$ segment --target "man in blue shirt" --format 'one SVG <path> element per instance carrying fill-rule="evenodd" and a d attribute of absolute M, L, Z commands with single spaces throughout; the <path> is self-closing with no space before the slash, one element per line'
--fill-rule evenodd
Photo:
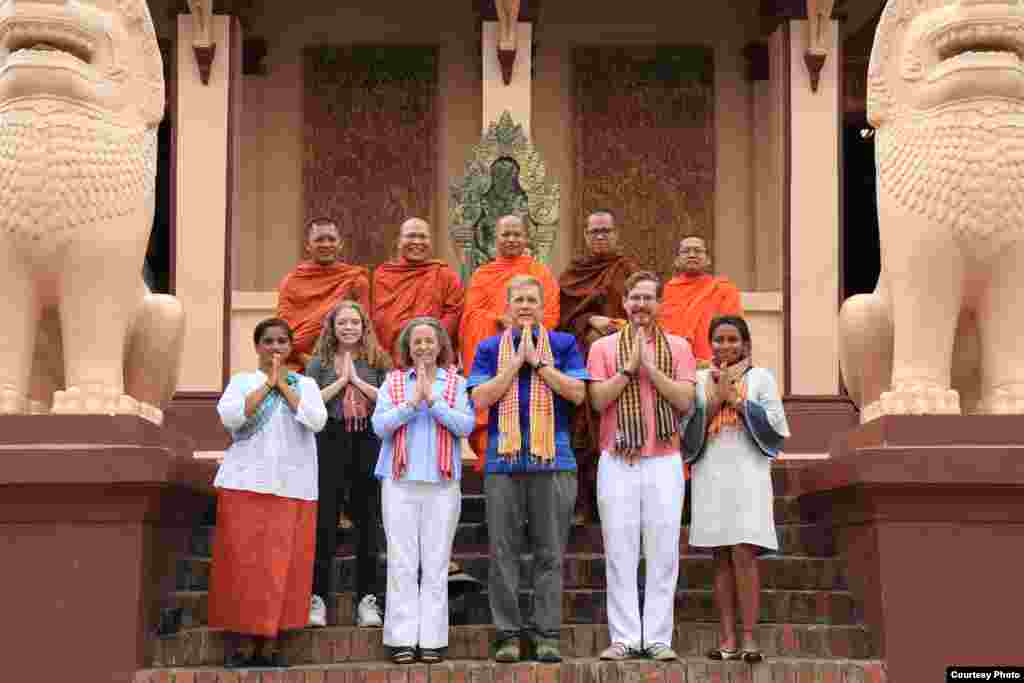
<path fill-rule="evenodd" d="M 577 491 L 576 464 L 570 443 L 570 425 L 573 409 L 584 401 L 589 376 L 573 335 L 547 331 L 542 327 L 544 294 L 542 284 L 531 276 L 518 276 L 509 281 L 507 290 L 508 314 L 517 324 L 479 344 L 467 385 L 478 408 L 489 409 L 485 486 L 488 530 L 490 541 L 489 601 L 497 633 L 495 660 L 507 662 L 521 659 L 520 638 L 528 638 L 539 661 L 560 662 L 559 644 L 561 620 L 562 567 Z M 520 613 L 518 597 L 524 521 L 529 527 L 534 563 L 534 607 L 531 623 L 526 627 Z"/>

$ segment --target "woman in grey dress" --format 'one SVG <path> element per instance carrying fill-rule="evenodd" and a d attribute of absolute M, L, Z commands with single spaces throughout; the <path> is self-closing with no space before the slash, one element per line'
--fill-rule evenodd
<path fill-rule="evenodd" d="M 774 523 L 771 465 L 789 431 L 777 385 L 771 371 L 751 364 L 751 338 L 747 322 L 739 316 L 722 316 L 713 320 L 708 331 L 713 354 L 713 367 L 698 372 L 695 408 L 684 420 L 684 448 L 691 464 L 692 514 L 690 545 L 712 548 L 715 562 L 715 594 L 721 616 L 720 646 L 707 653 L 710 658 L 722 660 L 739 659 L 753 663 L 763 659 L 753 633 L 759 612 L 760 580 L 757 555 L 779 549 Z M 737 640 L 735 606 L 738 602 L 742 626 L 742 645 Z"/>

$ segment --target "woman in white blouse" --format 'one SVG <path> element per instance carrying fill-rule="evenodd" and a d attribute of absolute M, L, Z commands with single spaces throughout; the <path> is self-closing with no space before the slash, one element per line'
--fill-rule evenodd
<path fill-rule="evenodd" d="M 382 515 L 387 541 L 387 582 L 383 642 L 392 649 L 392 660 L 401 665 L 415 660 L 417 646 L 423 663 L 439 663 L 448 644 L 448 567 L 461 507 L 460 477 L 461 473 L 460 438 L 471 433 L 476 418 L 468 398 L 465 379 L 455 374 L 455 357 L 449 335 L 435 318 L 421 317 L 409 321 L 398 339 L 401 369 L 391 372 L 377 394 L 377 402 L 371 425 L 383 441 L 375 473 L 382 483 Z"/>
<path fill-rule="evenodd" d="M 265 645 L 282 631 L 304 628 L 308 617 L 315 545 L 317 478 L 315 433 L 323 428 L 327 415 L 318 385 L 312 380 L 289 371 L 283 363 L 291 351 L 292 333 L 285 321 L 274 318 L 259 322 L 253 334 L 260 370 L 235 374 L 218 404 L 218 412 L 233 441 L 226 453 L 213 484 L 217 487 L 217 523 L 209 592 L 209 626 L 226 630 L 225 667 L 286 665 L 279 652 L 268 658 Z M 238 645 L 244 634 L 255 638 L 254 655 L 245 658 Z"/>

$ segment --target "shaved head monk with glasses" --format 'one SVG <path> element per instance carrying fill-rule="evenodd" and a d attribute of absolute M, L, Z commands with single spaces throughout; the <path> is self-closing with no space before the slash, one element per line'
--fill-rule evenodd
<path fill-rule="evenodd" d="M 605 336 L 615 333 L 625 325 L 626 312 L 623 306 L 626 279 L 640 268 L 633 259 L 622 254 L 619 248 L 620 233 L 613 213 L 607 209 L 597 209 L 589 214 L 584 232 L 585 252 L 573 259 L 559 279 L 561 316 L 559 331 L 573 334 L 585 360 L 592 344 Z M 576 522 L 582 523 L 596 518 L 596 483 L 597 457 L 596 438 L 598 421 L 589 406 L 581 406 L 575 413 L 573 420 L 572 444 L 577 456 L 579 475 Z"/>

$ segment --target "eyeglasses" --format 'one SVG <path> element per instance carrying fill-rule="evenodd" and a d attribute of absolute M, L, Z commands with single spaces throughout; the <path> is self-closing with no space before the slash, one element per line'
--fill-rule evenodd
<path fill-rule="evenodd" d="M 686 248 L 680 248 L 678 253 L 681 255 L 686 255 L 693 254 L 698 255 L 706 253 L 706 249 L 702 247 L 690 247 Z"/>
<path fill-rule="evenodd" d="M 615 232 L 615 228 L 600 228 L 596 229 L 590 229 L 586 230 L 586 233 L 591 236 L 598 237 L 606 237 L 610 235 Z"/>

